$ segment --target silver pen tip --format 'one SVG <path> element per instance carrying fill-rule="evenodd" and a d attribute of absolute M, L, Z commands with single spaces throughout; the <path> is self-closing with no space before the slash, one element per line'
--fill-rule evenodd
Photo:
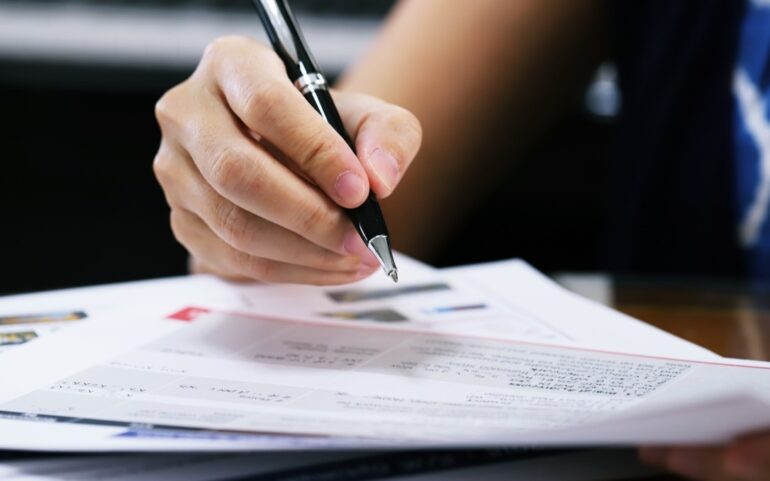
<path fill-rule="evenodd" d="M 393 258 L 388 238 L 384 235 L 379 235 L 369 240 L 368 247 L 378 260 L 382 268 L 383 272 L 395 282 L 398 280 L 397 269 L 395 262 Z"/>

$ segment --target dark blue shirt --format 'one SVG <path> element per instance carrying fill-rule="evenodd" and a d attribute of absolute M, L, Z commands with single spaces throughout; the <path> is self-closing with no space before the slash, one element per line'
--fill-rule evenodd
<path fill-rule="evenodd" d="M 733 132 L 734 157 L 736 162 L 736 214 L 738 222 L 738 239 L 740 247 L 746 252 L 747 270 L 753 277 L 770 280 L 770 198 L 770 1 L 751 0 L 747 1 L 746 10 L 742 21 L 732 85 L 734 101 Z"/>
<path fill-rule="evenodd" d="M 659 274 L 740 276 L 748 273 L 748 259 L 738 237 L 739 214 L 736 208 L 736 170 L 733 83 L 741 29 L 746 11 L 744 2 L 733 0 L 625 0 L 609 3 L 614 10 L 611 44 L 618 69 L 623 102 L 619 123 L 614 178 L 606 235 L 604 267 L 616 272 L 651 273 Z"/>

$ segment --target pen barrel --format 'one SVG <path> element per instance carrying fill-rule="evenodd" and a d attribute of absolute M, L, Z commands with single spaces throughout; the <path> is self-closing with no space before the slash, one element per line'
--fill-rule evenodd
<path fill-rule="evenodd" d="M 348 134 L 341 119 L 340 115 L 333 101 L 330 93 L 326 88 L 310 91 L 304 94 L 305 98 L 311 105 L 334 129 L 345 141 L 352 150 L 356 153 L 355 145 Z"/>
<path fill-rule="evenodd" d="M 382 212 L 374 194 L 371 191 L 365 202 L 356 208 L 346 210 L 347 215 L 354 224 L 364 243 L 368 246 L 371 239 L 377 236 L 382 235 L 389 236 Z"/>
<path fill-rule="evenodd" d="M 352 151 L 356 151 L 354 143 L 349 136 L 328 90 L 326 81 L 317 66 L 304 40 L 300 29 L 286 0 L 252 0 L 258 12 L 274 50 L 284 63 L 289 78 L 315 110 L 326 120 L 345 141 Z M 388 233 L 380 207 L 375 195 L 370 191 L 366 199 L 359 207 L 345 210 L 364 243 L 375 255 L 388 276 L 397 283 L 398 277 Z"/>
<path fill-rule="evenodd" d="M 382 212 L 374 194 L 371 191 L 365 202 L 356 208 L 345 210 L 348 216 L 354 224 L 362 239 L 366 245 L 375 235 L 388 235 Z M 314 108 L 335 130 L 345 141 L 354 152 L 356 152 L 355 145 L 346 130 L 329 91 L 325 89 L 320 89 L 304 93 L 305 98 Z"/>
<path fill-rule="evenodd" d="M 305 42 L 292 10 L 286 0 L 252 0 L 274 50 L 283 62 L 290 78 L 294 80 L 309 72 L 319 72 L 318 67 Z"/>

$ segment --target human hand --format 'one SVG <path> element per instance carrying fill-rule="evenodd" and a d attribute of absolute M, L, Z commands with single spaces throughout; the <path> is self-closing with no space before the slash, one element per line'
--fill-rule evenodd
<path fill-rule="evenodd" d="M 740 438 L 728 445 L 723 447 L 652 447 L 640 449 L 640 458 L 647 463 L 664 468 L 688 478 L 706 481 L 770 481 L 770 432 L 764 432 Z"/>
<path fill-rule="evenodd" d="M 156 114 L 163 136 L 153 167 L 171 209 L 171 227 L 177 239 L 190 251 L 194 270 L 211 272 L 227 277 L 266 281 L 317 284 L 347 283 L 368 276 L 378 268 L 378 262 L 364 244 L 341 208 L 353 208 L 364 202 L 371 188 L 379 199 L 390 195 L 419 149 L 421 137 L 420 123 L 406 110 L 366 95 L 337 92 L 333 95 L 346 128 L 354 140 L 358 156 L 305 100 L 287 77 L 283 64 L 270 48 L 248 38 L 226 37 L 213 42 L 206 50 L 198 67 L 190 78 L 168 91 L 157 103 Z"/>

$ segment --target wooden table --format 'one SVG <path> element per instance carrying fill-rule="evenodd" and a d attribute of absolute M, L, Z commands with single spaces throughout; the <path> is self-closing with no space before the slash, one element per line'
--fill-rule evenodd
<path fill-rule="evenodd" d="M 703 346 L 723 356 L 770 361 L 770 285 L 753 285 L 748 283 L 708 281 L 662 280 L 620 278 L 611 280 L 612 292 L 609 302 L 613 307 L 634 317 L 641 319 L 678 336 Z"/>

